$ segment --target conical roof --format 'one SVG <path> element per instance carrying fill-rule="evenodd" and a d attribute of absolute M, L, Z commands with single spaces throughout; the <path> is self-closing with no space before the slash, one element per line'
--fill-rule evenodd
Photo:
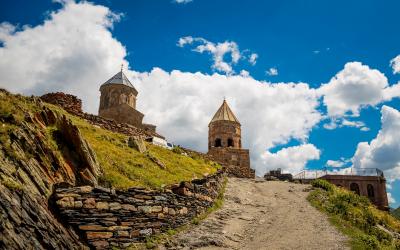
<path fill-rule="evenodd" d="M 217 121 L 229 121 L 236 122 L 240 124 L 238 120 L 235 116 L 225 100 L 224 100 L 221 106 L 215 114 L 210 123 Z"/>
<path fill-rule="evenodd" d="M 129 80 L 123 72 L 122 70 L 116 74 L 111 78 L 103 84 L 101 85 L 116 84 L 122 84 L 132 88 L 136 90 Z"/>

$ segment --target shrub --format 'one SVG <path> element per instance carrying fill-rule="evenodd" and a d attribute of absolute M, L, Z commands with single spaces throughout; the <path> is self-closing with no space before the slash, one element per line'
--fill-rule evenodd
<path fill-rule="evenodd" d="M 313 180 L 311 183 L 312 186 L 317 188 L 321 188 L 322 189 L 330 192 L 333 191 L 334 187 L 334 185 L 325 180 L 319 179 L 315 179 L 317 180 Z"/>
<path fill-rule="evenodd" d="M 370 249 L 372 250 L 379 249 L 379 247 L 380 249 L 378 240 L 373 236 L 368 235 L 364 234 L 360 234 L 362 235 L 359 235 L 359 239 L 363 244 L 364 242 L 365 249 Z"/>

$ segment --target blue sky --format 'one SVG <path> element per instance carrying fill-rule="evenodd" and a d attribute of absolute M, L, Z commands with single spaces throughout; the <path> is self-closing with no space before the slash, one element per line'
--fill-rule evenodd
<path fill-rule="evenodd" d="M 346 63 L 359 62 L 370 70 L 376 69 L 387 78 L 388 85 L 392 86 L 400 82 L 400 74 L 394 74 L 390 61 L 400 54 L 400 37 L 398 19 L 400 1 L 289 1 L 218 1 L 196 0 L 186 3 L 177 3 L 170 0 L 147 0 L 139 1 L 109 0 L 105 1 L 91 1 L 90 6 L 105 6 L 110 13 L 123 14 L 113 21 L 113 28 L 103 23 L 95 30 L 106 37 L 101 41 L 111 41 L 102 45 L 109 52 L 102 54 L 90 49 L 79 55 L 105 62 L 109 66 L 92 65 L 90 60 L 79 67 L 63 68 L 57 77 L 46 77 L 51 74 L 40 68 L 36 74 L 52 81 L 32 80 L 29 86 L 16 87 L 11 83 L 15 78 L 0 84 L 17 92 L 37 94 L 60 89 L 76 94 L 89 103 L 97 97 L 89 98 L 79 86 L 58 83 L 47 86 L 48 82 L 75 77 L 85 71 L 97 71 L 82 78 L 82 83 L 93 78 L 93 84 L 99 84 L 118 70 L 120 62 L 128 65 L 132 78 L 139 77 L 136 83 L 143 93 L 150 93 L 145 83 L 165 79 L 172 85 L 176 79 L 198 79 L 194 72 L 200 72 L 203 79 L 221 79 L 219 75 L 233 77 L 240 75 L 240 71 L 245 70 L 253 80 L 263 83 L 306 83 L 309 88 L 317 90 L 324 83 L 330 83 L 332 77 L 344 69 Z M 336 124 L 336 128 L 327 129 L 325 125 L 329 124 L 331 117 L 323 100 L 327 93 L 313 98 L 320 103 L 315 109 L 323 118 L 307 118 L 304 122 L 313 120 L 311 126 L 294 131 L 285 131 L 265 140 L 269 142 L 258 146 L 271 154 L 264 157 L 251 156 L 255 163 L 273 166 L 278 160 L 277 152 L 309 143 L 319 150 L 318 157 L 306 157 L 302 166 L 311 169 L 319 169 L 325 167 L 328 160 L 350 159 L 354 156 L 359 143 L 374 141 L 381 128 L 381 107 L 385 105 L 400 111 L 400 102 L 397 93 L 391 98 L 383 99 L 368 106 L 359 105 L 360 115 L 341 114 L 338 119 L 365 123 L 357 127 Z M 2 2 L 0 10 L 0 23 L 13 25 L 13 31 L 7 33 L 7 38 L 0 38 L 4 51 L 8 50 L 10 55 L 24 49 L 25 43 L 18 40 L 18 33 L 43 25 L 44 19 L 56 22 L 51 13 L 65 13 L 69 1 L 54 2 L 50 1 L 31 1 L 16 0 Z M 160 122 L 161 117 L 177 117 L 174 113 L 147 102 L 144 94 L 139 97 L 139 105 L 150 120 L 158 124 L 160 128 L 172 141 L 204 151 L 204 141 L 198 144 L 195 136 L 182 138 L 175 130 L 192 128 L 203 136 L 207 128 L 193 126 L 184 118 L 176 118 L 175 122 Z M 202 53 L 194 51 L 198 45 L 204 45 L 208 42 L 214 45 L 233 41 L 241 56 L 237 63 L 231 63 L 232 73 L 213 68 L 213 54 L 206 51 Z M 250 102 L 253 97 L 222 91 L 214 99 L 210 97 L 209 110 L 216 110 L 223 95 L 228 95 L 228 99 L 243 119 L 254 107 Z M 69 38 L 61 39 L 50 35 L 52 44 L 63 43 L 63 50 L 56 62 L 69 63 L 61 65 L 73 65 L 68 56 L 76 51 L 66 47 L 71 46 Z M 390 192 L 396 201 L 392 206 L 398 206 L 400 199 L 400 183 L 396 176 Z M 189 106 L 199 100 L 189 95 L 176 97 L 171 94 L 170 98 L 189 99 L 190 104 L 184 103 L 178 105 Z M 177 46 L 179 39 L 185 37 L 205 39 Z M 81 26 L 90 47 L 91 25 Z M 208 111 L 192 116 L 202 121 L 213 116 Z M 260 127 L 241 119 L 244 131 Z M 257 104 L 258 114 L 269 109 L 261 99 Z M 248 58 L 253 53 L 258 55 L 255 65 L 250 64 Z M 15 65 L 15 71 L 29 73 L 26 67 Z M 259 132 L 266 134 L 275 128 L 268 119 L 268 129 Z M 223 54 L 222 60 L 230 62 L 232 53 Z M 398 168 L 400 162 L 394 161 L 388 171 Z M 270 75 L 265 72 L 272 68 L 277 70 L 277 75 Z M 250 132 L 245 146 L 252 148 Z M 30 38 L 38 40 L 44 33 L 36 30 L 39 34 Z M 98 107 L 94 104 L 86 110 L 94 112 Z M 99 70 L 105 75 L 98 78 L 93 77 Z M 43 44 L 44 55 L 51 52 L 44 50 L 50 44 Z M 220 87 L 224 89 L 236 88 L 235 82 L 231 87 Z M 35 43 L 31 48 L 43 49 Z M 155 72 L 153 68 L 159 68 L 162 72 Z M 200 100 L 206 102 L 207 94 Z M 10 70 L 7 65 L 2 72 Z M 353 165 L 350 160 L 346 166 Z M 294 122 L 289 118 L 286 123 Z M 71 25 L 66 22 L 59 25 Z M 244 109 L 244 103 L 250 105 Z M 180 71 L 174 75 L 173 70 Z M 241 89 L 245 83 L 240 82 Z M 178 96 L 184 92 L 177 91 Z"/>

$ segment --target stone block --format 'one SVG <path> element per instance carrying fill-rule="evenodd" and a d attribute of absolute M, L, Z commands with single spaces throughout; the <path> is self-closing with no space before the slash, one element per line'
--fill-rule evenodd
<path fill-rule="evenodd" d="M 96 249 L 108 249 L 109 247 L 109 243 L 107 241 L 101 240 L 99 241 L 91 241 L 90 244 L 91 245 Z"/>
<path fill-rule="evenodd" d="M 108 227 L 107 231 L 123 231 L 130 230 L 133 228 L 126 226 L 110 226 L 112 227 Z"/>
<path fill-rule="evenodd" d="M 135 197 L 134 198 L 138 199 L 147 200 L 151 200 L 152 198 L 152 196 L 138 194 L 133 196 Z"/>
<path fill-rule="evenodd" d="M 77 227 L 81 230 L 86 231 L 106 231 L 107 229 L 108 228 L 100 225 L 90 224 L 86 224 L 88 225 L 80 225 Z"/>
<path fill-rule="evenodd" d="M 83 208 L 90 209 L 96 208 L 96 202 L 94 198 L 89 198 L 85 200 L 84 200 L 83 204 Z"/>
<path fill-rule="evenodd" d="M 128 204 L 122 204 L 121 206 L 123 210 L 132 211 L 137 211 L 137 208 L 135 206 Z"/>
<path fill-rule="evenodd" d="M 74 198 L 72 197 L 64 197 L 62 198 L 58 200 L 57 200 L 56 204 L 61 208 L 74 208 Z"/>
<path fill-rule="evenodd" d="M 109 204 L 109 209 L 112 211 L 121 209 L 121 204 L 117 202 L 112 202 L 110 203 Z"/>
<path fill-rule="evenodd" d="M 96 205 L 96 209 L 103 210 L 108 210 L 109 208 L 109 204 L 106 202 L 97 202 Z"/>
<path fill-rule="evenodd" d="M 111 232 L 105 232 L 90 231 L 86 232 L 86 235 L 87 239 L 107 239 L 112 237 L 113 235 L 113 233 Z"/>
<path fill-rule="evenodd" d="M 75 201 L 74 204 L 74 208 L 82 208 L 83 204 L 82 201 Z"/>
<path fill-rule="evenodd" d="M 163 208 L 160 206 L 154 206 L 152 207 L 151 208 L 151 213 L 157 213 L 161 212 Z"/>

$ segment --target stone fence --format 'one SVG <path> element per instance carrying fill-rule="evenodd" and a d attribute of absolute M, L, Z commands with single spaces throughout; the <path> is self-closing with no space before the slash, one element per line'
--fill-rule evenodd
<path fill-rule="evenodd" d="M 224 172 L 220 171 L 203 179 L 194 180 L 190 182 L 182 182 L 178 185 L 174 185 L 163 191 L 147 190 L 143 188 L 131 188 L 125 191 L 96 187 L 85 186 L 70 188 L 58 188 L 55 192 L 56 203 L 61 217 L 67 224 L 71 225 L 80 236 L 90 247 L 98 249 L 108 249 L 114 247 L 125 248 L 135 242 L 142 242 L 149 236 L 171 229 L 176 228 L 191 221 L 195 217 L 211 207 L 221 191 L 225 178 Z"/>
<path fill-rule="evenodd" d="M 42 101 L 59 106 L 68 112 L 74 115 L 82 118 L 92 124 L 111 131 L 124 134 L 130 136 L 136 136 L 147 137 L 156 136 L 161 138 L 165 138 L 155 132 L 155 126 L 148 124 L 144 124 L 142 129 L 125 123 L 119 123 L 113 120 L 90 114 L 86 113 L 82 111 L 82 101 L 74 95 L 67 94 L 60 92 L 55 93 L 49 93 L 42 96 L 40 98 Z"/>

